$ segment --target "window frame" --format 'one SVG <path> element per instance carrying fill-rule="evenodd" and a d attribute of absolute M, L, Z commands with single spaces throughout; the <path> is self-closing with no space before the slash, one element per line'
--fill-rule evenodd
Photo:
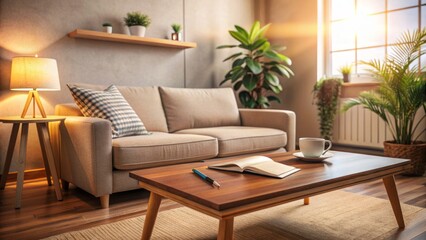
<path fill-rule="evenodd" d="M 332 63 L 332 53 L 337 52 L 341 52 L 353 50 L 355 55 L 354 57 L 355 61 L 354 72 L 352 73 L 351 82 L 377 82 L 373 75 L 368 73 L 358 73 L 356 68 L 358 67 L 356 63 L 358 60 L 358 51 L 360 50 L 384 47 L 384 56 L 388 57 L 388 48 L 397 44 L 393 43 L 389 43 L 388 34 L 388 14 L 391 13 L 401 11 L 408 9 L 417 9 L 418 14 L 417 19 L 418 30 L 426 27 L 422 25 L 422 14 L 426 14 L 426 11 L 422 13 L 422 7 L 426 7 L 426 1 L 418 0 L 416 5 L 388 10 L 388 0 L 384 0 L 385 4 L 385 9 L 384 11 L 367 14 L 367 16 L 372 16 L 382 14 L 384 14 L 385 22 L 385 41 L 384 45 L 378 45 L 362 47 L 358 47 L 357 42 L 358 34 L 355 30 L 355 44 L 354 48 L 346 49 L 332 50 L 332 23 L 338 21 L 343 21 L 348 18 L 332 19 L 332 0 L 323 0 L 323 10 L 324 46 L 324 62 L 323 69 L 325 76 L 336 77 L 341 77 L 341 74 L 333 74 Z M 357 4 L 358 0 L 354 0 L 355 10 L 354 8 L 355 16 L 357 13 Z M 420 71 L 422 65 L 421 59 L 419 59 L 418 66 Z"/>

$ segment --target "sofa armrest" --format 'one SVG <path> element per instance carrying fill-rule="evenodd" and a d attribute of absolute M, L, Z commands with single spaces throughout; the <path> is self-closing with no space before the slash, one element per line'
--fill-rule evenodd
<path fill-rule="evenodd" d="M 92 194 L 97 197 L 106 195 L 112 193 L 113 180 L 112 173 L 113 169 L 112 156 L 112 139 L 111 122 L 100 118 L 82 117 L 68 116 L 63 123 L 50 126 L 53 133 L 57 133 L 54 141 L 59 149 L 59 166 L 61 179 L 72 183 L 78 187 Z"/>
<path fill-rule="evenodd" d="M 296 136 L 296 116 L 293 111 L 283 110 L 257 109 L 239 109 L 242 125 L 245 126 L 263 127 L 279 129 L 287 133 L 288 138 L 286 148 L 287 151 L 291 151 L 295 150 Z"/>

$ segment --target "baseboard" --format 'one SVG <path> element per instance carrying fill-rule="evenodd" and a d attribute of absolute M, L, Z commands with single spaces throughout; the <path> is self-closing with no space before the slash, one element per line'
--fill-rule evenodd
<path fill-rule="evenodd" d="M 44 178 L 46 177 L 46 173 L 44 168 L 38 168 L 40 169 L 35 169 L 25 170 L 24 175 L 24 179 L 27 180 L 35 179 L 40 178 Z M 7 182 L 16 182 L 17 178 L 17 172 L 10 172 L 7 177 Z"/>

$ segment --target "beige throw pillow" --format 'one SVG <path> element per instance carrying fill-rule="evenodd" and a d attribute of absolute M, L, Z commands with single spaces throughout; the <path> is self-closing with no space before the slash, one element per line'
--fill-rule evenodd
<path fill-rule="evenodd" d="M 168 125 L 169 131 L 173 132 L 184 129 L 223 126 L 237 126 L 241 125 L 238 107 L 232 88 L 199 89 L 177 88 L 170 88 L 160 87 L 160 93 Z"/>

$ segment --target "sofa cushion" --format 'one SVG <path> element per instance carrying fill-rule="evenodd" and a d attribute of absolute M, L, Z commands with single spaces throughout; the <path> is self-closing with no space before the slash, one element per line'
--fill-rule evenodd
<path fill-rule="evenodd" d="M 218 152 L 218 148 L 217 139 L 207 136 L 187 134 L 173 134 L 158 132 L 153 132 L 153 134 L 148 136 L 135 136 L 113 139 L 113 164 L 116 169 L 125 170 L 131 170 L 150 167 L 154 167 L 200 160 L 211 158 L 216 156 Z"/>
<path fill-rule="evenodd" d="M 128 102 L 133 109 L 143 122 L 148 131 L 153 131 L 168 132 L 167 124 L 165 114 L 164 112 L 158 87 L 131 87 L 117 86 L 117 87 L 123 96 Z"/>
<path fill-rule="evenodd" d="M 287 134 L 280 130 L 269 128 L 238 126 L 225 126 L 223 127 L 204 128 L 192 129 L 187 129 L 176 132 L 178 134 L 196 134 L 214 137 L 218 139 L 219 151 L 218 156 L 223 157 L 244 154 L 264 151 L 276 149 L 287 146 Z"/>
<path fill-rule="evenodd" d="M 232 88 L 201 89 L 189 89 L 167 88 L 160 87 L 160 93 L 167 121 L 168 127 L 170 132 L 174 132 L 183 129 L 200 128 L 222 126 L 237 126 L 241 125 L 237 103 Z"/>
<path fill-rule="evenodd" d="M 115 138 L 127 136 L 149 134 L 144 126 L 144 125 L 132 108 L 124 98 L 116 87 L 112 85 L 102 91 L 89 89 L 75 86 L 76 85 L 68 85 L 68 86 L 74 99 L 84 116 L 89 117 L 96 117 L 105 119 L 110 121 L 112 125 L 112 137 Z"/>

